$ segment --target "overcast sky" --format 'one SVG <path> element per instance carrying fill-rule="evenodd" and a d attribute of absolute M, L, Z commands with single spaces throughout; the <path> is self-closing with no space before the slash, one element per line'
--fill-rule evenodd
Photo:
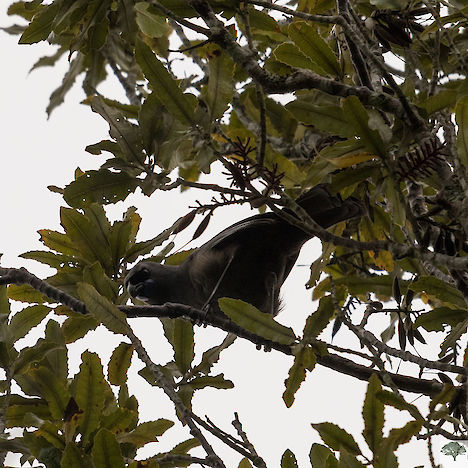
<path fill-rule="evenodd" d="M 47 45 L 19 46 L 16 38 L 0 32 L 1 63 L 0 88 L 2 109 L 0 191 L 3 202 L 0 236 L 0 251 L 4 268 L 24 266 L 43 278 L 54 272 L 34 262 L 21 260 L 18 256 L 22 252 L 43 248 L 36 230 L 44 228 L 60 230 L 59 209 L 63 202 L 60 196 L 47 190 L 48 185 L 64 186 L 71 181 L 77 165 L 83 170 L 99 167 L 104 161 L 104 156 L 92 156 L 84 151 L 85 146 L 107 137 L 108 125 L 86 106 L 78 104 L 84 97 L 80 86 L 75 86 L 63 105 L 54 111 L 48 121 L 45 111 L 50 93 L 58 86 L 66 66 L 64 60 L 55 68 L 39 69 L 28 75 L 28 71 L 39 56 L 53 53 Z M 319 366 L 300 388 L 292 408 L 286 409 L 281 397 L 292 358 L 274 351 L 269 353 L 257 350 L 253 344 L 240 339 L 223 353 L 221 361 L 214 369 L 214 374 L 224 372 L 226 378 L 233 380 L 236 386 L 233 390 L 203 390 L 194 398 L 194 411 L 201 416 L 206 415 L 223 430 L 230 431 L 233 413 L 237 411 L 247 433 L 259 453 L 271 467 L 279 466 L 280 455 L 288 448 L 294 452 L 301 467 L 309 466 L 308 453 L 312 443 L 321 441 L 309 423 L 328 421 L 334 422 L 353 434 L 363 448 L 361 410 L 366 384 Z M 194 191 L 156 193 L 150 198 L 132 195 L 123 203 L 119 203 L 108 210 L 111 217 L 120 218 L 128 206 L 136 206 L 143 219 L 139 240 L 153 237 L 187 212 L 195 200 L 207 196 Z M 306 318 L 317 306 L 304 286 L 308 278 L 308 267 L 295 266 L 283 289 L 284 310 L 277 319 L 301 334 Z M 131 373 L 130 390 L 139 398 L 142 421 L 164 417 L 175 420 L 173 408 L 161 391 L 151 387 L 135 373 L 143 365 L 134 357 Z M 112 352 L 121 339 L 101 328 L 70 346 L 70 375 L 78 370 L 81 353 L 87 349 L 97 352 L 105 365 Z M 171 349 L 164 337 L 158 319 L 132 319 L 131 325 L 149 351 L 154 361 L 163 364 L 171 358 Z M 208 229 L 199 241 L 198 246 L 227 225 L 255 213 L 245 208 L 229 207 L 217 212 Z M 399 450 L 401 467 L 428 465 L 425 442 L 413 441 Z M 170 448 L 183 439 L 176 432 L 187 434 L 184 429 L 172 428 L 155 444 L 150 444 L 141 453 L 147 456 Z M 224 334 L 212 328 L 196 329 L 197 350 L 201 351 L 221 342 Z M 320 253 L 320 244 L 316 239 L 309 242 L 303 250 L 298 264 L 309 264 Z M 237 453 L 213 443 L 229 467 L 236 466 L 240 458 Z M 390 410 L 387 414 L 397 428 L 406 422 L 406 414 Z M 356 346 L 354 339 L 343 330 L 338 338 L 341 346 Z M 3 6 L 0 11 L 0 26 L 10 25 Z M 108 85 L 105 92 L 118 96 L 121 91 Z M 18 456 L 10 456 L 6 462 L 19 467 Z M 443 457 L 444 467 L 460 467 L 460 463 L 450 464 L 448 457 Z M 38 337 L 44 327 L 38 327 L 30 335 Z M 324 335 L 331 336 L 328 328 Z"/>

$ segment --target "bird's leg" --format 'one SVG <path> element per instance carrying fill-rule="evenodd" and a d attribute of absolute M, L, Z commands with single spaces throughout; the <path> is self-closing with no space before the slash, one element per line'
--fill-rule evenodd
<path fill-rule="evenodd" d="M 227 271 L 234 257 L 233 253 L 229 258 L 227 263 L 217 282 L 210 295 L 201 309 L 207 312 L 211 301 L 215 295 Z"/>

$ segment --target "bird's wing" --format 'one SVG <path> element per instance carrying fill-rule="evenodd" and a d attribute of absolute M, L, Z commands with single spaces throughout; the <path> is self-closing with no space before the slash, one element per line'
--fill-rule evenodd
<path fill-rule="evenodd" d="M 234 244 L 236 246 L 241 242 L 256 235 L 260 235 L 279 223 L 279 218 L 273 213 L 266 213 L 253 216 L 249 218 L 240 221 L 223 230 L 210 240 L 201 246 L 196 252 L 214 249 L 227 249 Z"/>

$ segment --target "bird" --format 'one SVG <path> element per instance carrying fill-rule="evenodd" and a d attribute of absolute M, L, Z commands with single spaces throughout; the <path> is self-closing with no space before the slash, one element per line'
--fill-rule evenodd
<path fill-rule="evenodd" d="M 291 271 L 305 242 L 313 236 L 279 216 L 273 212 L 267 212 L 244 219 L 226 228 L 193 252 L 180 265 L 166 265 L 149 261 L 141 261 L 130 270 L 124 282 L 130 296 L 152 305 L 162 305 L 166 303 L 179 303 L 212 313 L 222 314 L 217 299 L 225 297 L 239 299 L 252 305 L 261 311 L 275 316 L 279 311 L 281 306 L 280 291 L 282 285 Z M 342 201 L 340 196 L 331 194 L 325 183 L 314 187 L 297 199 L 296 203 L 306 211 L 311 218 L 323 228 L 363 215 L 362 204 L 352 196 Z"/>

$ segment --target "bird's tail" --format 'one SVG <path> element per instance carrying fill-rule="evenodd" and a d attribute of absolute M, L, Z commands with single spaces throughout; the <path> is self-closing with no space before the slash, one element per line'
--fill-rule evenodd
<path fill-rule="evenodd" d="M 344 200 L 338 195 L 331 195 L 324 183 L 316 186 L 298 198 L 295 202 L 301 207 L 319 224 L 324 228 L 327 228 L 342 221 L 357 217 L 364 216 L 364 211 L 363 206 L 357 199 L 350 197 Z"/>

